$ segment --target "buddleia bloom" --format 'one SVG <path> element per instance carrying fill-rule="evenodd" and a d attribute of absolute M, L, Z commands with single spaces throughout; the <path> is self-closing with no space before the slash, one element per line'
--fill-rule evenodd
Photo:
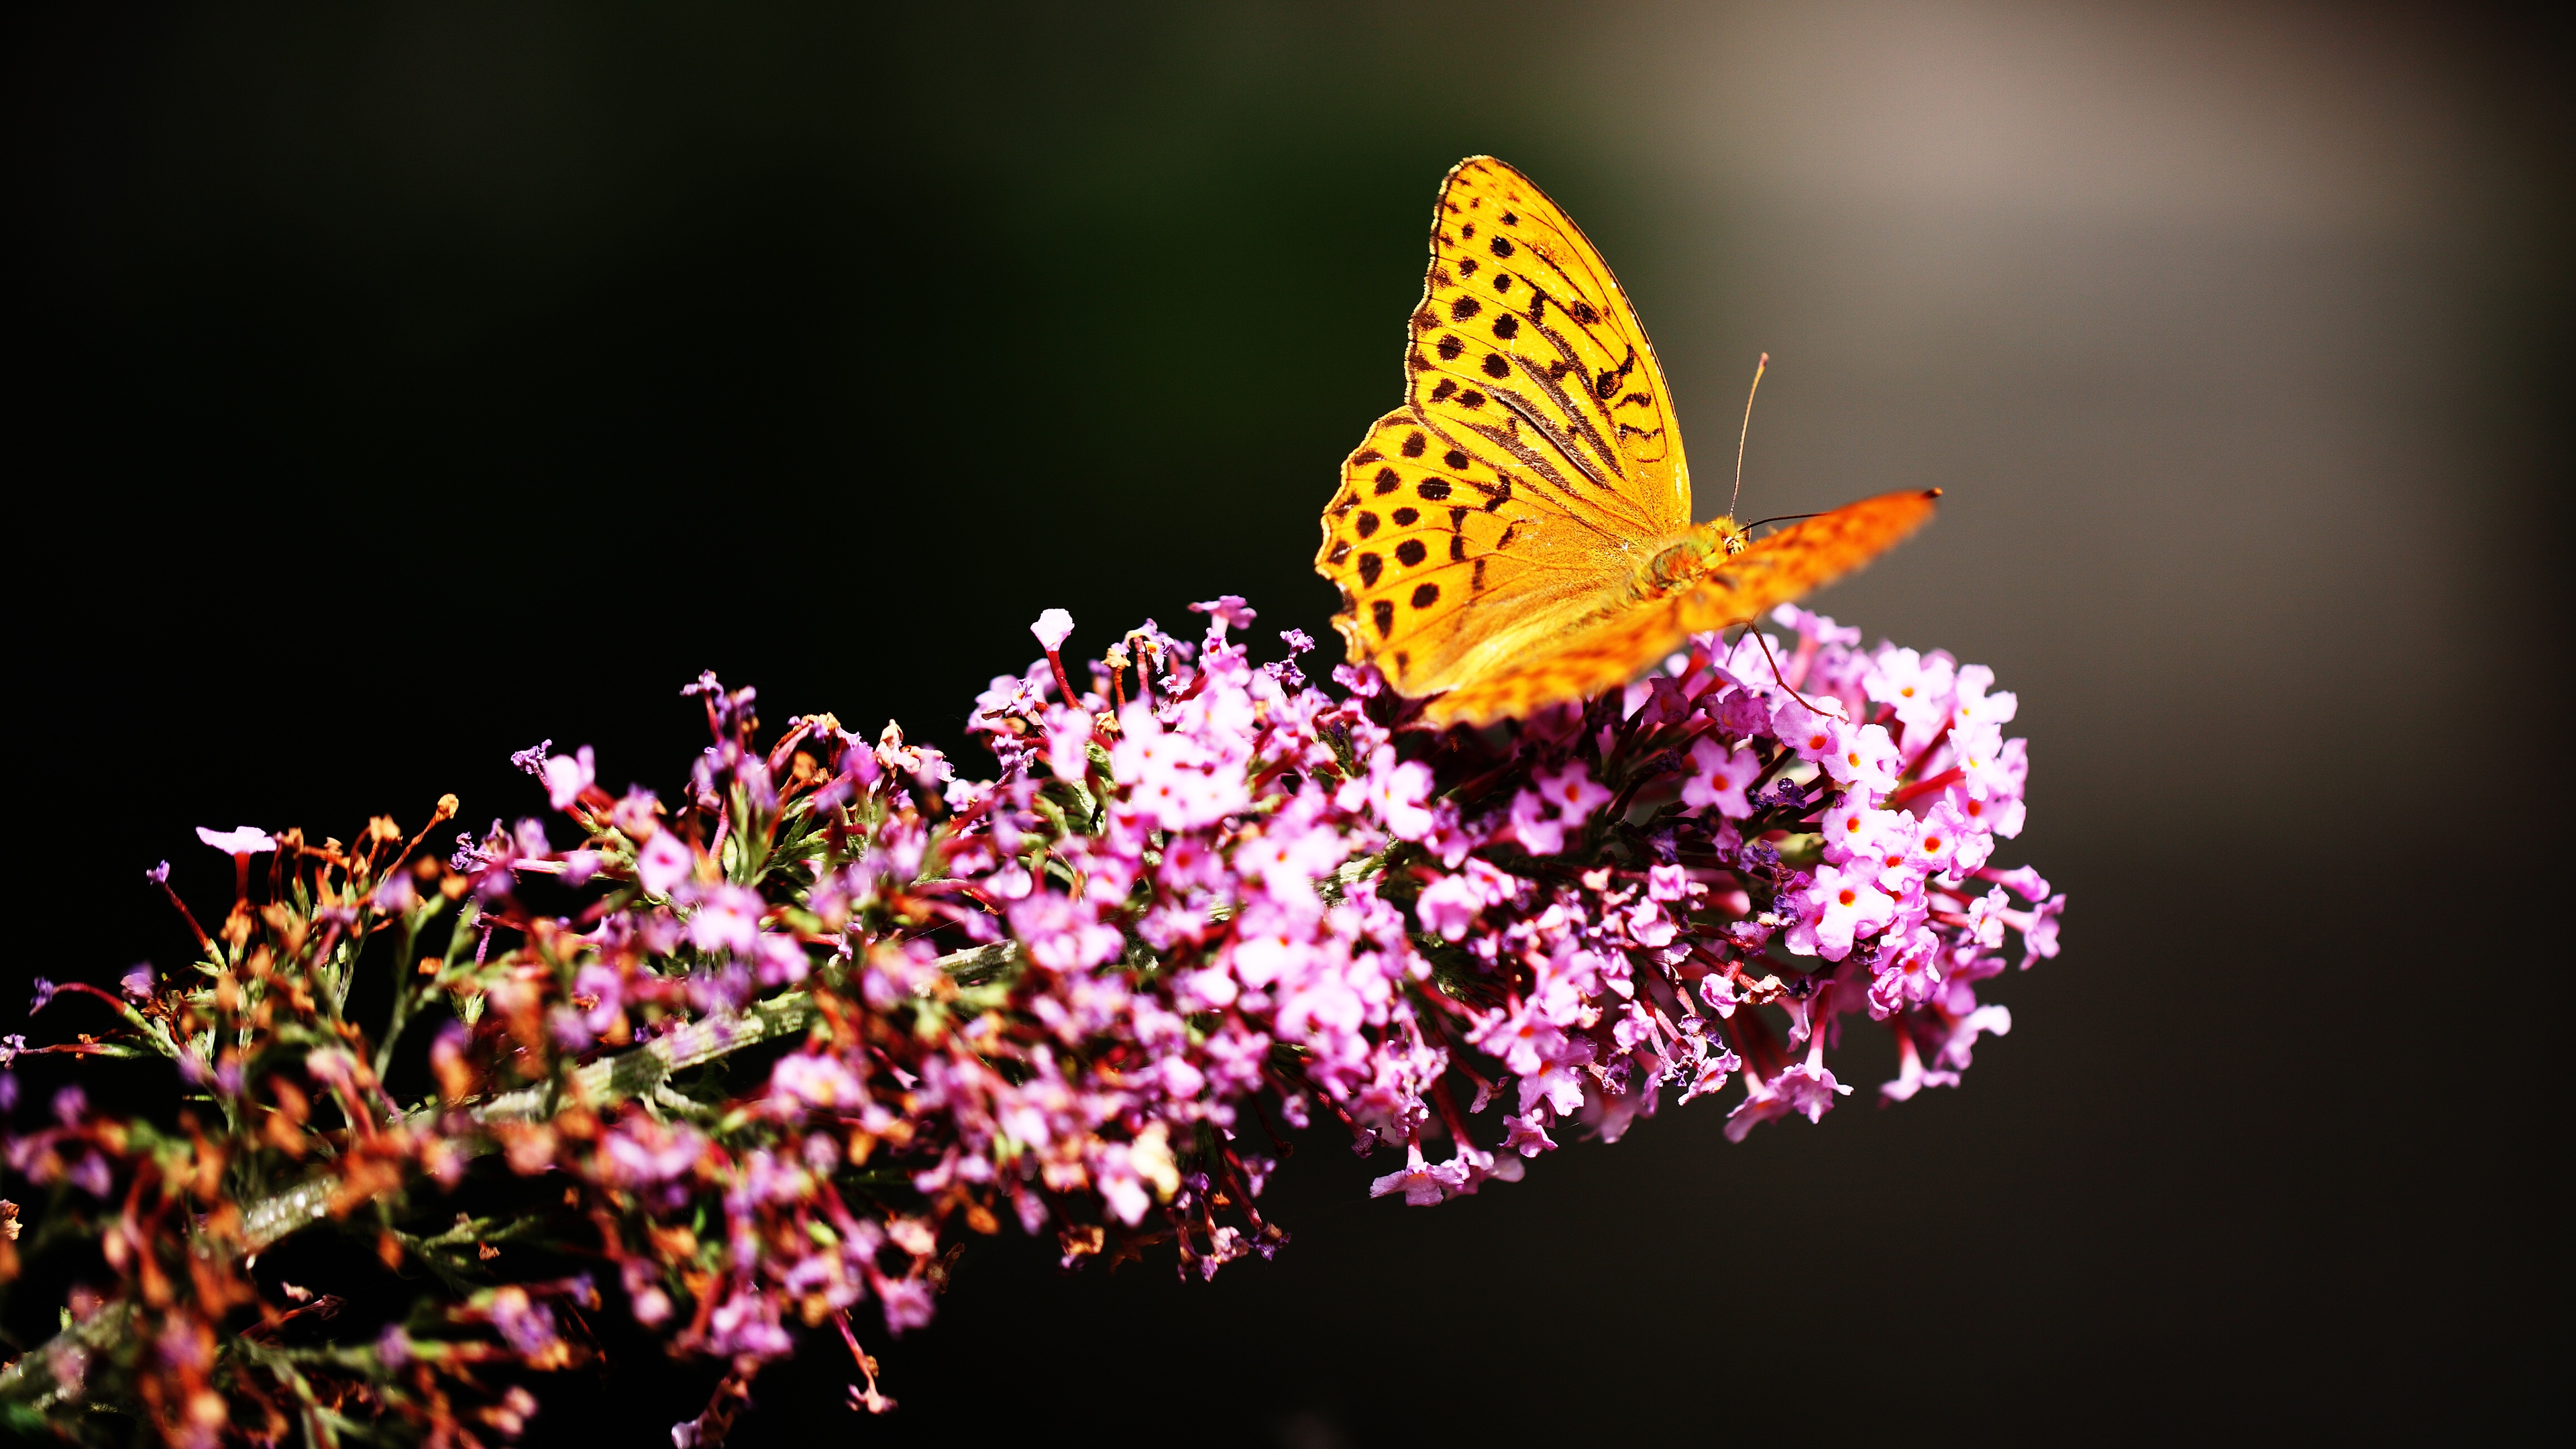
<path fill-rule="evenodd" d="M 10 1170 L 58 1194 L 61 1232 L 93 1236 L 118 1282 L 0 1381 L 0 1403 L 119 1406 L 171 1443 L 265 1442 L 319 1408 L 452 1442 L 515 1435 L 540 1403 L 493 1367 L 562 1371 L 591 1361 L 587 1316 L 613 1311 L 729 1372 L 679 1443 L 719 1440 L 760 1366 L 807 1345 L 851 1354 L 854 1409 L 891 1409 L 863 1341 L 922 1329 L 978 1235 L 1043 1235 L 1067 1262 L 1161 1254 L 1194 1279 L 1289 1241 L 1258 1205 L 1292 1131 L 1322 1126 L 1386 1162 L 1373 1191 L 1423 1207 L 1478 1190 L 1581 1138 L 1615 1139 L 1664 1106 L 1719 1097 L 1729 1138 L 1779 1117 L 1819 1119 L 1856 1089 L 1833 1072 L 1840 1033 L 1866 1021 L 1894 1036 L 1899 1068 L 1883 1099 L 1952 1084 L 2009 1015 L 1980 994 L 2005 967 L 2055 955 L 2063 899 L 2033 870 L 1996 861 L 2023 827 L 2028 755 L 1991 673 L 1782 609 L 1782 637 L 1709 635 L 1627 688 L 1494 727 L 1435 730 L 1367 669 L 1309 680 L 1302 632 L 1256 663 L 1251 607 L 1224 598 L 1194 641 L 1143 623 L 1082 661 L 1062 610 L 1036 626 L 1047 657 L 991 682 L 967 724 L 994 762 L 980 777 L 890 724 L 871 738 L 813 714 L 765 731 L 752 690 L 692 682 L 711 736 L 676 795 L 610 794 L 591 750 L 521 752 L 541 814 L 464 833 L 444 863 L 387 820 L 350 846 L 287 832 L 206 832 L 238 862 L 254 833 L 279 857 L 265 901 L 250 878 L 191 968 L 53 988 L 51 1011 L 107 1012 L 81 1040 L 8 1052 L 151 1053 L 173 1058 L 192 1098 L 175 1129 L 107 1119 L 75 1100 L 8 1142 Z M 390 1323 L 324 1316 L 250 1261 L 277 1238 L 327 1219 L 369 1236 L 386 1267 L 445 1285 Z M 357 973 L 397 971 L 393 1017 L 365 1030 L 344 1014 Z M 394 1048 L 410 1032 L 429 1037 L 424 1079 L 404 1081 Z M 704 1064 L 762 1042 L 787 1045 L 756 1073 Z M 448 1194 L 467 1188 L 499 1210 L 460 1220 Z M 512 1245 L 578 1243 L 577 1261 Z"/>

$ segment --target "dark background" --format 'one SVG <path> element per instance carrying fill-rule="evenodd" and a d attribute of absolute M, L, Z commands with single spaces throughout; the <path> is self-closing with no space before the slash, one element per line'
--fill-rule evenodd
<path fill-rule="evenodd" d="M 2564 1393 L 2564 1242 L 2540 1204 L 2563 1010 L 2565 413 L 2569 326 L 2565 34 L 2503 13 L 2234 8 L 1179 5 L 1108 13 L 960 3 L 705 16 L 680 6 L 33 7 L 4 22 L 9 144 L 11 947 L 6 1030 L 32 973 L 109 982 L 134 958 L 186 952 L 137 873 L 158 858 L 210 910 L 229 884 L 192 824 L 351 831 L 456 790 L 474 822 L 541 803 L 504 757 L 542 737 L 598 746 L 607 783 L 675 784 L 701 733 L 678 685 L 710 665 L 784 715 L 821 708 L 951 745 L 975 689 L 1033 656 L 1026 621 L 1068 606 L 1080 648 L 1224 590 L 1323 637 L 1331 595 L 1306 567 L 1339 458 L 1399 395 L 1398 358 L 1436 181 L 1462 154 L 1499 153 L 1538 177 L 1606 250 L 1655 333 L 1696 448 L 1703 517 L 1724 506 L 1729 432 L 1756 352 L 1773 354 L 1747 460 L 1746 507 L 1781 514 L 1900 486 L 1951 489 L 1937 527 L 1821 606 L 1867 630 L 1995 666 L 2037 761 L 2025 858 L 2073 894 L 2063 957 L 2000 988 L 2016 1019 L 1958 1090 L 1873 1112 L 1865 1048 L 1844 1110 L 1727 1146 L 1707 1105 L 1544 1159 L 1527 1182 L 1428 1212 L 1365 1199 L 1367 1166 L 1319 1134 L 1272 1191 L 1293 1247 L 1187 1288 L 1164 1265 L 1062 1278 L 1034 1244 L 980 1247 L 932 1327 L 885 1352 L 895 1418 L 852 1421 L 830 1344 L 763 1380 L 740 1444 L 1067 1436 L 1323 1447 L 1782 1432 L 1854 1439 L 2479 1434 Z M 539 1440 L 651 1443 L 701 1403 L 714 1371 L 627 1355 L 614 1378 L 555 1386 Z"/>

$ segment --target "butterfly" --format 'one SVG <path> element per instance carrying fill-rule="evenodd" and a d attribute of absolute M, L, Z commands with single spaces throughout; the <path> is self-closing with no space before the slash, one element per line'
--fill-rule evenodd
<path fill-rule="evenodd" d="M 1670 395 L 1644 329 L 1605 261 L 1572 220 L 1517 168 L 1481 155 L 1460 162 L 1444 179 L 1435 212 L 1424 298 L 1411 317 L 1406 355 L 1407 404 L 1377 420 L 1343 466 L 1341 488 L 1324 512 L 1316 570 L 1339 589 L 1344 607 L 1333 619 L 1354 665 L 1374 664 L 1398 694 L 1423 699 L 1428 724 L 1491 723 L 1623 684 L 1697 634 L 1744 622 L 1862 565 L 1929 519 L 1940 489 L 1896 491 L 1808 518 L 1756 541 L 1730 516 L 1693 526 L 1690 478 Z"/>

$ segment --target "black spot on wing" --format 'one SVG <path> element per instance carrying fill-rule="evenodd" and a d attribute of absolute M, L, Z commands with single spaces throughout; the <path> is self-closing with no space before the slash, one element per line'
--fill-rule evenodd
<path fill-rule="evenodd" d="M 1364 539 L 1373 536 L 1382 522 L 1377 515 L 1372 512 L 1363 511 L 1359 514 L 1356 527 L 1360 537 Z"/>
<path fill-rule="evenodd" d="M 1481 362 L 1481 370 L 1488 376 L 1497 380 L 1509 377 L 1511 370 L 1510 364 L 1500 354 L 1488 353 Z"/>
<path fill-rule="evenodd" d="M 1461 296 L 1452 303 L 1450 310 L 1452 321 L 1465 321 L 1481 312 L 1482 304 L 1473 296 Z"/>
<path fill-rule="evenodd" d="M 1401 477 L 1393 467 L 1381 467 L 1375 476 L 1375 494 L 1382 495 L 1394 491 L 1400 486 Z"/>
<path fill-rule="evenodd" d="M 1441 337 L 1435 346 L 1435 352 L 1444 361 L 1454 361 L 1463 353 L 1464 343 L 1452 333 Z"/>
<path fill-rule="evenodd" d="M 1373 552 L 1360 555 L 1359 571 L 1364 587 L 1373 587 L 1382 572 L 1384 565 L 1383 559 Z"/>
<path fill-rule="evenodd" d="M 1396 551 L 1397 560 L 1406 567 L 1419 566 L 1427 556 L 1427 548 L 1419 538 L 1408 538 L 1399 545 Z"/>
<path fill-rule="evenodd" d="M 1371 602 L 1371 616 L 1382 638 L 1391 633 L 1394 620 L 1395 606 L 1392 600 L 1381 599 Z"/>
<path fill-rule="evenodd" d="M 1409 506 L 1396 508 L 1392 514 L 1392 520 L 1398 527 L 1409 527 L 1418 521 L 1420 515 L 1418 510 Z"/>
<path fill-rule="evenodd" d="M 1520 329 L 1517 317 L 1507 313 L 1495 319 L 1492 328 L 1493 335 L 1499 339 L 1507 341 L 1515 337 Z"/>
<path fill-rule="evenodd" d="M 1409 434 L 1401 446 L 1401 453 L 1408 458 L 1417 458 L 1423 455 L 1427 447 L 1427 438 L 1424 433 L 1416 431 Z"/>
<path fill-rule="evenodd" d="M 1440 596 L 1440 589 L 1437 584 L 1427 582 L 1418 586 L 1413 592 L 1410 599 L 1412 607 L 1418 610 L 1428 608 L 1436 604 Z"/>
<path fill-rule="evenodd" d="M 1446 479 L 1426 478 L 1417 485 L 1417 495 L 1427 501 L 1438 501 L 1448 498 L 1452 491 L 1452 486 Z"/>
<path fill-rule="evenodd" d="M 1435 402 L 1445 401 L 1459 390 L 1457 383 L 1453 379 L 1443 378 L 1435 385 L 1430 398 Z"/>

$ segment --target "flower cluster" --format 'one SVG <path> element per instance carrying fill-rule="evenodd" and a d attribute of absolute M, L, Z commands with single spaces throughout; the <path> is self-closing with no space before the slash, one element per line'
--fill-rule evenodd
<path fill-rule="evenodd" d="M 1640 1116 L 1741 1083 L 1727 1135 L 1794 1113 L 1815 1120 L 1848 1092 L 1827 1063 L 1848 1018 L 1882 1023 L 1900 1062 L 1886 1099 L 1957 1082 L 1977 1040 L 2010 1020 L 1977 992 L 2019 937 L 2021 966 L 2053 954 L 2064 897 L 1992 855 L 2022 828 L 2026 755 L 1989 670 L 1882 644 L 1796 608 L 1777 615 L 1795 638 L 1701 636 L 1656 675 L 1597 699 L 1489 729 L 1430 730 L 1370 672 L 1336 668 L 1337 695 L 1307 680 L 1296 630 L 1282 659 L 1256 664 L 1242 639 L 1254 612 L 1228 596 L 1193 642 L 1146 623 L 1071 675 L 1062 610 L 1038 621 L 1043 661 L 991 683 L 968 722 L 999 770 L 970 780 L 936 749 L 802 715 L 764 744 L 753 691 L 696 681 L 712 740 L 675 796 L 605 790 L 591 750 L 520 754 L 554 814 L 467 833 L 443 864 L 382 817 L 353 845 L 248 829 L 200 834 L 237 863 L 235 904 L 188 969 L 60 988 L 106 1005 L 115 1029 L 33 1052 L 168 1057 L 191 1099 L 169 1122 L 111 1120 L 66 1093 L 50 1124 L 8 1139 L 9 1170 L 50 1191 L 39 1234 L 94 1239 L 118 1282 L 69 1306 L 66 1333 L 0 1373 L 0 1407 L 23 1426 L 76 1401 L 123 1409 L 171 1444 L 259 1442 L 361 1422 L 459 1446 L 515 1435 L 536 1406 L 517 1375 L 585 1363 L 602 1305 L 731 1372 L 678 1444 L 720 1440 L 757 1370 L 827 1324 L 854 1359 L 853 1408 L 888 1409 L 860 1335 L 926 1324 L 968 1238 L 1009 1230 L 1049 1236 L 1069 1265 L 1169 1246 L 1191 1276 L 1288 1241 L 1257 1205 L 1291 1132 L 1329 1118 L 1362 1151 L 1401 1154 L 1374 1191 L 1426 1206 L 1506 1180 L 1577 1132 L 1615 1140 Z M 262 1248 L 321 1222 L 442 1285 L 397 1319 L 321 1329 L 344 1305 L 255 1268 Z M 373 1034 L 345 1014 L 361 965 L 395 974 L 392 1016 Z M 397 1043 L 427 1032 L 425 1077 L 403 1082 Z M 510 1209 L 456 1214 L 457 1193 Z"/>

